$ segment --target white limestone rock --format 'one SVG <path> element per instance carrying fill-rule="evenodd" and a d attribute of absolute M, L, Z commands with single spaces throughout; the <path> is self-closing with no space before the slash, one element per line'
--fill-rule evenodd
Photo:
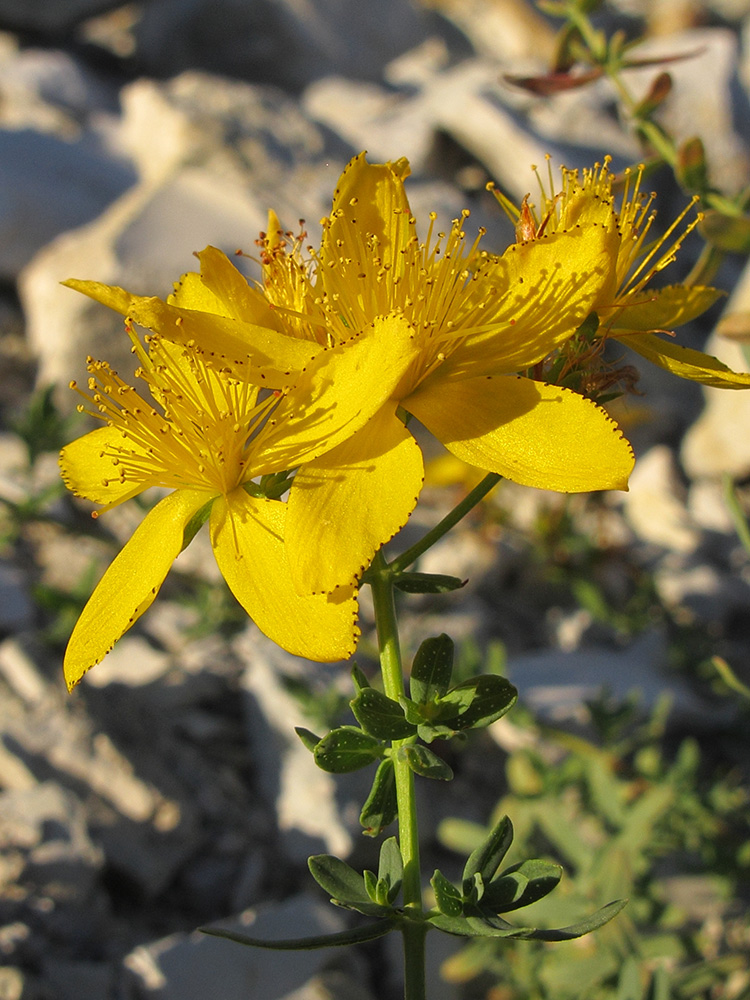
<path fill-rule="evenodd" d="M 383 65 L 423 39 L 430 16 L 411 0 L 381 0 L 376 4 L 351 3 L 346 0 L 311 0 L 303 5 L 293 0 L 256 0 L 252 4 L 239 0 L 152 0 L 144 6 L 142 16 L 134 30 L 138 63 L 145 75 L 162 76 L 177 73 L 192 66 L 243 79 L 261 80 L 296 91 L 314 79 L 334 71 L 360 79 L 379 78 Z"/>
<path fill-rule="evenodd" d="M 663 444 L 652 448 L 638 460 L 629 481 L 630 490 L 624 496 L 622 501 L 626 518 L 638 537 L 643 540 L 668 550 L 682 552 L 693 552 L 700 542 L 700 530 L 692 522 L 684 501 L 685 489 L 679 478 L 672 450 Z"/>
<path fill-rule="evenodd" d="M 725 473 L 736 479 L 743 479 L 750 475 L 750 389 L 731 390 L 708 387 L 704 389 L 705 409 L 685 436 L 681 450 L 681 462 L 692 479 L 719 478 Z M 750 371 L 750 361 L 742 344 L 714 333 L 704 350 L 737 371 Z M 750 312 L 750 264 L 746 266 L 740 281 L 730 299 L 723 318 Z"/>

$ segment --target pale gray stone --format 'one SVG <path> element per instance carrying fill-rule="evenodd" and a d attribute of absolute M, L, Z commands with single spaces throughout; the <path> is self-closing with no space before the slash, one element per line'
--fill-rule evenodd
<path fill-rule="evenodd" d="M 0 0 L 0 20 L 6 27 L 55 35 L 69 32 L 84 19 L 119 5 L 122 0 L 53 0 Z"/>
<path fill-rule="evenodd" d="M 632 693 L 638 694 L 645 715 L 651 711 L 666 690 L 672 700 L 673 720 L 694 725 L 709 725 L 717 719 L 707 714 L 705 704 L 686 683 L 662 672 L 667 660 L 666 636 L 657 629 L 642 635 L 623 650 L 602 648 L 578 650 L 568 653 L 553 650 L 508 658 L 508 677 L 518 687 L 520 700 L 531 708 L 538 717 L 557 725 L 586 726 L 589 717 L 585 702 L 595 699 L 604 693 L 619 701 L 624 701 Z"/>
<path fill-rule="evenodd" d="M 33 254 L 61 232 L 93 219 L 135 181 L 135 174 L 127 165 L 117 162 L 84 139 L 67 142 L 56 137 L 26 129 L 0 132 L 0 172 L 5 180 L 0 190 L 0 277 L 13 281 Z"/>
<path fill-rule="evenodd" d="M 672 450 L 665 445 L 658 445 L 639 458 L 629 482 L 629 492 L 623 496 L 623 508 L 628 521 L 638 537 L 643 540 L 672 551 L 693 552 L 700 542 L 700 532 L 692 521 L 685 504 L 685 489 L 679 478 Z"/>
<path fill-rule="evenodd" d="M 278 952 L 247 947 L 197 931 L 192 934 L 177 934 L 137 949 L 125 958 L 134 1000 L 152 997 L 162 1000 L 202 1000 L 216 994 L 217 984 L 221 983 L 221 1000 L 248 1000 L 249 993 L 265 1000 L 283 1000 L 317 974 L 330 961 L 330 952 L 323 950 L 284 952 L 281 960 Z M 298 895 L 276 906 L 269 905 L 244 913 L 232 920 L 222 921 L 219 926 L 252 936 L 285 939 L 338 932 L 343 929 L 343 918 L 325 901 L 312 895 Z"/>
<path fill-rule="evenodd" d="M 252 3 L 236 0 L 152 0 L 143 7 L 143 15 L 135 29 L 137 59 L 144 75 L 161 76 L 177 73 L 192 66 L 244 79 L 263 80 L 295 91 L 314 79 L 333 71 L 361 79 L 377 79 L 386 63 L 423 39 L 429 16 L 410 0 L 381 0 L 376 4 L 354 4 L 344 0 L 311 0 L 303 5 L 293 0 L 256 0 Z"/>
<path fill-rule="evenodd" d="M 750 473 L 750 389 L 725 389 L 706 387 L 704 391 L 705 407 L 699 418 L 688 431 L 683 441 L 680 458 L 686 471 L 692 479 L 715 479 L 727 474 L 736 479 L 745 479 Z M 746 345 L 714 333 L 705 348 L 705 352 L 716 357 L 735 371 L 747 372 L 750 368 Z M 741 278 L 728 303 L 724 315 L 725 320 L 736 314 L 750 313 L 750 265 L 746 265 Z"/>
<path fill-rule="evenodd" d="M 747 98 L 740 95 L 734 83 L 738 67 L 738 44 L 735 32 L 724 28 L 709 27 L 687 30 L 648 40 L 633 53 L 635 58 L 673 57 L 684 54 L 687 58 L 672 62 L 666 67 L 673 81 L 673 89 L 658 116 L 678 145 L 698 135 L 704 143 L 712 184 L 725 193 L 737 191 L 745 187 L 750 166 L 750 134 L 746 128 L 738 132 L 738 123 L 747 121 Z M 660 68 L 652 66 L 628 72 L 628 84 L 637 100 L 644 97 Z"/>
<path fill-rule="evenodd" d="M 294 730 L 295 726 L 311 728 L 311 721 L 305 716 L 300 704 L 284 687 L 281 679 L 285 673 L 291 676 L 323 668 L 287 654 L 250 625 L 234 644 L 234 652 L 246 666 L 241 686 L 246 695 L 249 740 L 254 758 L 258 763 L 258 774 L 266 799 L 275 803 L 277 823 L 284 852 L 295 861 L 304 863 L 311 853 L 328 853 L 346 858 L 353 847 L 353 816 L 345 823 L 336 798 L 351 783 L 352 775 L 333 775 L 318 769 L 310 752 L 299 739 Z"/>
<path fill-rule="evenodd" d="M 34 608 L 29 594 L 27 577 L 20 568 L 12 565 L 3 559 L 0 563 L 0 631 L 14 631 L 28 628 L 34 620 Z"/>

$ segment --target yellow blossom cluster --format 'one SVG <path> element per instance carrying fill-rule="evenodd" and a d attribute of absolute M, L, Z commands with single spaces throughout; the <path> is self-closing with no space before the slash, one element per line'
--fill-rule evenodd
<path fill-rule="evenodd" d="M 405 191 L 408 162 L 369 164 L 363 153 L 351 161 L 340 178 L 317 250 L 285 231 L 273 211 L 260 241 L 262 282 L 250 284 L 226 256 L 212 246 L 199 253 L 200 272 L 185 274 L 167 299 L 140 297 L 96 282 L 71 280 L 67 284 L 123 314 L 146 394 L 122 381 L 105 363 L 89 359 L 90 381 L 81 407 L 104 422 L 61 452 L 62 477 L 73 492 L 107 509 L 155 485 L 171 491 L 153 507 L 102 578 L 73 631 L 63 667 L 71 688 L 151 604 L 177 555 L 207 520 L 218 567 L 236 598 L 261 629 L 288 651 L 316 660 L 346 659 L 357 645 L 357 583 L 378 549 L 404 525 L 418 500 L 424 474 L 421 450 L 407 425 L 414 417 L 460 460 L 523 484 L 565 492 L 626 488 L 634 457 L 629 444 L 611 417 L 589 397 L 543 375 L 594 315 L 599 339 L 616 336 L 646 358 L 684 377 L 731 387 L 750 386 L 750 378 L 658 334 L 704 311 L 717 296 L 713 289 L 673 286 L 652 292 L 648 283 L 674 256 L 675 245 L 647 245 L 651 207 L 635 179 L 617 209 L 607 164 L 582 174 L 565 170 L 561 192 L 542 191 L 542 208 L 535 216 L 526 202 L 514 212 L 520 239 L 497 256 L 466 235 L 466 212 L 443 234 L 431 215 L 425 238 L 420 237 Z M 151 331 L 142 342 L 133 327 Z"/>

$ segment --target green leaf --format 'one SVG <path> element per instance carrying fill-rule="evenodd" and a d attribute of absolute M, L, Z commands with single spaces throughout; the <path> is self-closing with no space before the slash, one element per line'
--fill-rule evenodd
<path fill-rule="evenodd" d="M 388 903 L 393 903 L 397 896 L 403 880 L 403 861 L 396 837 L 390 837 L 384 841 L 381 846 L 379 859 L 378 880 L 389 885 L 388 898 Z"/>
<path fill-rule="evenodd" d="M 528 860 L 509 869 L 486 886 L 481 907 L 496 914 L 511 911 L 531 904 L 544 897 L 557 886 L 562 876 L 562 869 L 559 865 L 539 860 Z"/>
<path fill-rule="evenodd" d="M 311 731 L 303 727 L 295 727 L 295 731 L 298 736 L 304 745 L 309 751 L 314 752 L 316 747 L 322 739 Z"/>
<path fill-rule="evenodd" d="M 397 815 L 397 802 L 393 761 L 389 758 L 385 758 L 379 764 L 370 793 L 363 806 L 360 816 L 360 821 L 365 835 L 374 837 L 379 835 L 384 828 L 394 821 Z"/>
<path fill-rule="evenodd" d="M 452 576 L 437 574 L 429 574 L 416 572 L 402 573 L 394 581 L 395 587 L 404 593 L 419 594 L 436 594 L 454 591 L 465 586 L 467 581 Z"/>
<path fill-rule="evenodd" d="M 473 881 L 475 874 L 480 874 L 486 884 L 490 884 L 512 843 L 513 837 L 513 829 L 511 821 L 507 816 L 503 816 L 493 828 L 485 840 L 472 852 L 467 860 L 463 873 L 464 885 L 469 881 Z"/>
<path fill-rule="evenodd" d="M 362 689 L 350 703 L 353 712 L 363 729 L 372 736 L 382 740 L 394 740 L 403 739 L 416 735 L 416 727 L 407 720 L 400 704 L 374 688 L 367 687 Z"/>
<path fill-rule="evenodd" d="M 440 718 L 441 724 L 458 731 L 474 728 L 486 727 L 506 713 L 513 705 L 517 698 L 517 690 L 505 678 L 494 675 L 482 675 L 463 682 L 450 690 L 440 700 L 441 706 L 452 705 L 457 713 L 449 718 Z"/>
<path fill-rule="evenodd" d="M 536 931 L 532 928 L 517 928 L 497 918 L 491 920 L 473 916 L 449 916 L 445 914 L 437 914 L 428 918 L 428 922 L 438 929 L 453 935 L 467 937 L 478 937 L 501 938 L 530 936 Z"/>
<path fill-rule="evenodd" d="M 314 879 L 329 895 L 332 901 L 347 908 L 355 909 L 367 915 L 376 916 L 388 913 L 388 908 L 373 902 L 367 891 L 364 877 L 339 858 L 328 855 L 318 855 L 308 858 L 308 867 Z"/>
<path fill-rule="evenodd" d="M 413 662 L 410 679 L 410 695 L 415 702 L 424 704 L 442 697 L 448 691 L 453 667 L 454 643 L 445 633 L 439 636 L 429 638 L 420 645 Z"/>
<path fill-rule="evenodd" d="M 382 919 L 375 923 L 332 934 L 281 940 L 271 940 L 256 938 L 224 928 L 206 927 L 198 928 L 201 932 L 208 935 L 227 939 L 243 945 L 273 950 L 309 950 L 352 945 L 376 939 L 385 935 L 396 927 L 396 922 L 392 919 Z"/>
<path fill-rule="evenodd" d="M 353 726 L 343 726 L 328 733 L 314 748 L 315 763 L 322 769 L 330 773 L 347 773 L 360 769 L 381 758 L 385 749 L 384 745 L 378 740 Z"/>
<path fill-rule="evenodd" d="M 589 917 L 580 922 L 563 928 L 546 930 L 542 929 L 537 929 L 527 933 L 516 933 L 511 936 L 551 942 L 569 940 L 582 936 L 603 926 L 615 917 L 627 904 L 626 898 L 612 902 L 601 908 Z"/>
<path fill-rule="evenodd" d="M 463 913 L 463 902 L 460 890 L 449 881 L 439 870 L 435 870 L 431 883 L 435 896 L 437 906 L 441 913 L 454 917 L 459 916 Z"/>
<path fill-rule="evenodd" d="M 721 251 L 739 253 L 745 255 L 750 253 L 750 216 L 729 216 L 715 210 L 709 210 L 704 213 L 704 217 L 699 226 L 699 230 L 707 241 Z"/>
<path fill-rule="evenodd" d="M 452 769 L 428 748 L 418 745 L 409 745 L 399 748 L 398 752 L 407 762 L 413 772 L 424 777 L 441 780 L 451 780 L 453 776 Z"/>
<path fill-rule="evenodd" d="M 356 663 L 353 663 L 351 672 L 353 681 L 358 693 L 365 689 L 370 687 L 369 681 L 363 672 Z"/>
<path fill-rule="evenodd" d="M 676 178 L 684 190 L 691 192 L 704 192 L 708 186 L 708 170 L 706 161 L 705 150 L 702 140 L 697 137 L 693 137 L 682 144 L 677 151 L 677 160 L 675 168 Z"/>

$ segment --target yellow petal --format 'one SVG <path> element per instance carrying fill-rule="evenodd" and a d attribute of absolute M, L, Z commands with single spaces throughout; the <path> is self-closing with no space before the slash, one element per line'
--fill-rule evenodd
<path fill-rule="evenodd" d="M 564 492 L 627 488 L 627 480 L 634 463 L 632 449 L 613 420 L 591 401 L 569 390 L 517 376 L 500 376 L 440 383 L 434 390 L 418 391 L 401 404 L 415 416 L 457 457 L 480 468 L 500 474 L 520 484 Z"/>
<path fill-rule="evenodd" d="M 284 547 L 285 504 L 278 501 L 253 498 L 238 488 L 226 498 L 220 497 L 215 501 L 211 516 L 211 537 L 215 555 L 222 574 L 237 600 L 266 635 L 290 653 L 318 661 L 328 662 L 348 658 L 354 651 L 358 636 L 356 591 L 351 587 L 341 588 L 331 595 L 299 596 L 294 589 Z"/>
<path fill-rule="evenodd" d="M 341 176 L 334 194 L 332 211 L 322 239 L 320 278 L 326 288 L 330 280 L 336 284 L 349 283 L 355 288 L 361 285 L 360 272 L 372 273 L 372 253 L 365 248 L 376 244 L 382 268 L 394 275 L 401 272 L 400 252 L 416 231 L 403 183 L 409 172 L 408 160 L 402 159 L 394 163 L 369 164 L 362 152 L 350 161 Z M 338 261 L 335 271 L 326 265 Z"/>
<path fill-rule="evenodd" d="M 214 360 L 217 366 L 228 366 L 253 384 L 276 388 L 288 385 L 293 379 L 293 374 L 302 370 L 322 349 L 311 341 L 298 340 L 272 329 L 214 314 L 170 305 L 156 297 L 135 296 L 119 288 L 94 282 L 71 279 L 63 283 L 114 309 L 137 324 L 177 343 L 196 345 L 209 361 Z"/>
<path fill-rule="evenodd" d="M 66 485 L 75 495 L 99 504 L 112 505 L 120 503 L 142 491 L 144 486 L 131 481 L 121 482 L 118 476 L 118 470 L 109 456 L 104 453 L 105 449 L 123 447 L 124 435 L 117 428 L 106 426 L 95 430 L 73 441 L 62 449 L 59 461 L 62 477 Z M 129 439 L 126 444 L 129 450 L 136 451 L 136 447 Z"/>
<path fill-rule="evenodd" d="M 699 351 L 685 347 L 652 334 L 630 334 L 622 337 L 621 341 L 649 361 L 678 376 L 695 382 L 720 388 L 743 389 L 750 387 L 750 373 L 736 373 L 716 358 Z"/>
<path fill-rule="evenodd" d="M 392 408 L 384 408 L 355 435 L 317 460 L 302 467 L 295 477 L 288 504 L 286 549 L 295 585 L 300 593 L 330 592 L 338 585 L 351 582 L 368 567 L 375 552 L 404 525 L 415 506 L 423 483 L 423 463 L 420 449 Z"/>
<path fill-rule="evenodd" d="M 468 377 L 483 374 L 506 374 L 528 368 L 546 356 L 557 345 L 570 337 L 601 299 L 611 302 L 614 296 L 614 262 L 617 250 L 617 235 L 603 225 L 538 238 L 530 242 L 511 245 L 491 269 L 470 286 L 471 295 L 484 301 L 484 329 L 468 336 L 436 373 L 436 378 L 457 375 Z"/>
<path fill-rule="evenodd" d="M 311 461 L 333 448 L 358 431 L 391 396 L 408 368 L 419 355 L 412 328 L 404 318 L 396 315 L 378 318 L 369 328 L 338 347 L 327 350 L 314 360 L 289 394 L 280 404 L 258 439 L 258 451 L 251 461 L 256 474 L 280 471 Z"/>
<path fill-rule="evenodd" d="M 603 323 L 617 336 L 626 331 L 648 332 L 669 330 L 686 323 L 703 313 L 723 295 L 722 291 L 706 286 L 691 286 L 675 285 L 653 290 L 646 289 L 636 295 L 632 304 L 626 296 L 618 306 L 612 319 L 608 320 L 606 310 L 600 317 Z"/>
<path fill-rule="evenodd" d="M 151 510 L 102 577 L 80 616 L 69 641 L 64 660 L 64 674 L 69 690 L 76 685 L 86 671 L 100 661 L 118 640 L 148 608 L 155 598 L 174 560 L 182 549 L 184 529 L 192 517 L 210 498 L 205 491 L 181 490 L 168 495 Z"/>
<path fill-rule="evenodd" d="M 226 255 L 215 247 L 209 246 L 196 255 L 200 262 L 200 274 L 190 273 L 183 276 L 167 302 L 178 307 L 221 315 L 245 323 L 251 323 L 276 330 L 280 329 L 276 315 L 263 294 L 251 285 Z"/>

